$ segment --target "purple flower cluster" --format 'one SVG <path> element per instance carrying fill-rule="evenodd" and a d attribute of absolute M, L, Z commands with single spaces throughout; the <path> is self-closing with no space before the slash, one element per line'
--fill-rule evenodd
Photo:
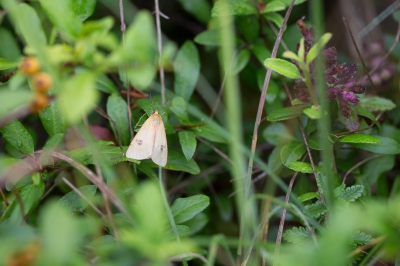
<path fill-rule="evenodd" d="M 351 113 L 350 108 L 350 104 L 357 104 L 359 100 L 356 94 L 360 94 L 365 92 L 365 87 L 360 85 L 355 84 L 354 76 L 357 71 L 358 64 L 351 64 L 346 67 L 346 63 L 338 64 L 337 59 L 336 47 L 330 47 L 323 51 L 325 62 L 325 67 L 324 72 L 327 85 L 327 94 L 330 100 L 338 99 L 341 112 L 344 117 L 349 118 Z M 300 79 L 295 81 L 294 89 L 298 92 L 295 95 L 301 102 L 309 102 L 311 98 L 309 90 L 304 82 Z M 308 30 L 303 21 L 299 20 L 297 23 L 305 40 L 305 57 L 314 43 L 312 28 Z M 315 85 L 314 70 L 314 64 L 310 63 L 310 75 L 313 86 Z"/>

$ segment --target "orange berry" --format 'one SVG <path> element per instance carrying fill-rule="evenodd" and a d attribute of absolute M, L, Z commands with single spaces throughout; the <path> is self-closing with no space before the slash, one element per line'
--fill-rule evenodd
<path fill-rule="evenodd" d="M 49 102 L 49 99 L 47 95 L 45 94 L 40 93 L 36 93 L 34 96 L 33 100 L 30 106 L 30 108 L 32 112 L 36 113 L 41 110 L 45 108 Z"/>
<path fill-rule="evenodd" d="M 20 66 L 20 69 L 23 74 L 27 75 L 31 75 L 37 73 L 40 69 L 40 64 L 37 58 L 30 56 L 28 56 L 24 58 Z"/>
<path fill-rule="evenodd" d="M 48 74 L 44 72 L 40 72 L 35 74 L 34 73 L 32 80 L 33 87 L 37 92 L 41 93 L 45 93 L 52 85 L 52 77 Z"/>

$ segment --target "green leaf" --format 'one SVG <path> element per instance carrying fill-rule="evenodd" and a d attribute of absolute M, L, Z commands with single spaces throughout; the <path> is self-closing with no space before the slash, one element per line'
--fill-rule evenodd
<path fill-rule="evenodd" d="M 233 63 L 232 70 L 233 74 L 236 75 L 245 68 L 245 67 L 248 63 L 250 59 L 251 54 L 249 50 L 245 49 L 243 49 L 239 51 L 236 56 Z"/>
<path fill-rule="evenodd" d="M 307 115 L 310 119 L 316 120 L 320 118 L 321 118 L 321 114 L 320 110 L 318 110 L 314 108 L 307 108 L 303 110 L 303 113 Z"/>
<path fill-rule="evenodd" d="M 319 135 L 316 134 L 312 135 L 312 136 L 308 138 L 308 144 L 311 149 L 318 150 L 322 150 L 321 146 L 320 148 L 319 138 L 318 140 L 318 136 Z"/>
<path fill-rule="evenodd" d="M 302 202 L 310 200 L 318 197 L 318 192 L 308 192 L 310 193 L 306 193 L 298 197 L 298 199 Z"/>
<path fill-rule="evenodd" d="M 47 132 L 50 136 L 53 136 L 60 133 L 64 133 L 66 129 L 66 122 L 64 116 L 62 116 L 59 109 L 57 104 L 55 102 L 51 102 L 47 107 L 39 112 L 39 116 L 43 126 Z"/>
<path fill-rule="evenodd" d="M 121 139 L 122 145 L 129 145 L 130 141 L 129 121 L 128 114 L 128 107 L 126 101 L 117 94 L 113 94 L 108 97 L 107 104 L 107 113 L 110 117 L 116 124 L 119 135 Z M 110 120 L 110 125 L 114 133 L 115 138 L 117 139 L 118 135 L 115 130 L 114 126 Z"/>
<path fill-rule="evenodd" d="M 81 31 L 79 37 L 82 42 L 80 45 L 87 45 L 89 46 L 100 45 L 106 48 L 114 47 L 112 49 L 118 49 L 116 41 L 109 33 L 113 26 L 114 20 L 110 17 L 105 17 L 98 20 L 88 21 L 84 23 Z M 113 42 L 115 44 L 106 44 L 109 42 Z M 89 51 L 91 56 L 92 51 Z M 114 39 L 115 40 L 111 40 L 111 38 Z"/>
<path fill-rule="evenodd" d="M 305 108 L 307 108 L 307 105 L 302 105 L 298 106 L 294 106 L 281 108 L 274 111 L 267 116 L 267 120 L 270 121 L 279 121 L 286 120 L 298 117 L 302 115 Z"/>
<path fill-rule="evenodd" d="M 20 89 L 15 91 L 3 88 L 1 89 L 0 90 L 0 116 L 6 115 L 8 113 L 12 111 L 18 107 L 20 107 L 24 105 L 26 106 L 29 101 L 32 94 L 29 90 L 24 89 Z"/>
<path fill-rule="evenodd" d="M 17 13 L 18 25 L 24 39 L 27 44 L 35 49 L 39 51 L 45 46 L 46 46 L 47 42 L 46 36 L 42 28 L 40 20 L 35 10 L 30 6 L 24 3 L 18 4 Z"/>
<path fill-rule="evenodd" d="M 125 38 L 123 45 L 122 54 L 122 60 L 129 62 L 132 60 L 142 63 L 150 64 L 154 63 L 157 54 L 156 45 L 156 38 L 154 26 L 153 19 L 152 15 L 147 11 L 139 11 L 136 15 L 135 19 L 126 31 Z"/>
<path fill-rule="evenodd" d="M 357 178 L 359 184 L 364 184 L 364 190 L 367 196 L 370 191 L 370 186 L 376 183 L 379 177 L 383 175 L 392 170 L 395 165 L 396 160 L 394 155 L 387 155 L 370 160 L 363 165 L 361 171 L 362 174 L 359 176 Z"/>
<path fill-rule="evenodd" d="M 353 246 L 364 245 L 372 241 L 373 240 L 372 236 L 360 231 L 361 230 L 355 230 L 353 233 L 352 238 Z"/>
<path fill-rule="evenodd" d="M 208 140 L 213 142 L 222 143 L 228 143 L 227 139 L 219 132 L 210 126 L 208 125 L 204 125 L 206 126 L 198 126 L 194 132 L 196 135 L 200 137 Z"/>
<path fill-rule="evenodd" d="M 324 206 L 320 200 L 316 202 L 316 203 L 305 206 L 306 208 L 311 214 L 313 216 L 316 218 L 318 218 L 324 214 L 327 210 L 325 204 Z"/>
<path fill-rule="evenodd" d="M 118 91 L 115 85 L 106 75 L 102 74 L 96 78 L 96 88 L 97 88 L 103 92 L 111 94 L 114 93 L 118 93 Z"/>
<path fill-rule="evenodd" d="M 372 112 L 384 111 L 388 111 L 393 109 L 397 106 L 391 100 L 384 98 L 376 96 L 367 96 L 362 98 L 361 97 L 359 104 L 363 107 L 367 109 Z"/>
<path fill-rule="evenodd" d="M 17 120 L 13 120 L 13 121 L 9 123 L 0 130 L 0 131 L 3 135 L 4 138 L 15 148 L 20 151 L 21 151 L 26 154 L 33 155 L 34 151 L 34 144 L 33 139 L 31 135 L 21 123 Z"/>
<path fill-rule="evenodd" d="M 366 108 L 361 106 L 362 105 L 357 105 L 356 108 L 358 114 L 367 118 L 373 121 L 375 120 L 375 116 L 367 109 Z"/>
<path fill-rule="evenodd" d="M 346 185 L 344 184 L 343 184 L 339 186 L 334 189 L 334 195 L 336 198 L 340 196 L 345 190 L 346 189 Z"/>
<path fill-rule="evenodd" d="M 120 148 L 114 145 L 114 143 L 110 141 L 98 141 L 94 143 L 94 147 L 90 147 L 88 146 L 72 150 L 64 153 L 84 165 L 94 164 L 93 154 L 95 151 L 98 156 L 102 156 L 106 163 L 110 164 L 115 164 L 119 162 L 126 161 L 131 161 L 138 162 L 135 160 L 127 159 L 126 157 L 122 156 Z M 128 147 L 123 147 L 125 148 L 125 152 Z"/>
<path fill-rule="evenodd" d="M 264 60 L 269 57 L 271 56 L 271 51 L 262 43 L 258 43 L 254 45 L 252 50 L 253 54 L 254 54 L 261 64 L 263 64 Z M 263 71 L 264 72 L 263 75 L 265 78 L 265 72 Z"/>
<path fill-rule="evenodd" d="M 138 171 L 139 170 L 145 174 L 149 177 L 156 183 L 158 183 L 158 176 L 153 169 L 149 166 L 151 165 L 145 164 L 140 163 L 137 167 L 138 167 Z"/>
<path fill-rule="evenodd" d="M 134 131 L 137 132 L 139 131 L 142 126 L 149 117 L 147 114 L 143 114 L 139 119 L 134 128 Z"/>
<path fill-rule="evenodd" d="M 276 13 L 266 13 L 265 15 L 264 13 L 264 18 L 271 21 L 279 28 L 281 28 L 283 23 L 284 19 L 280 14 Z"/>
<path fill-rule="evenodd" d="M 21 52 L 19 46 L 17 42 L 17 39 L 7 28 L 3 27 L 1 28 L 0 29 L 0 47 L 3 47 L 0 51 L 0 56 L 9 61 L 18 61 L 18 60 L 21 56 Z M 6 9 L 8 8 L 3 8 Z"/>
<path fill-rule="evenodd" d="M 48 17 L 58 30 L 69 39 L 73 39 L 77 37 L 82 27 L 82 23 L 76 15 L 74 11 L 74 0 L 39 0 L 42 6 Z"/>
<path fill-rule="evenodd" d="M 95 87 L 95 82 L 96 76 L 89 72 L 82 72 L 77 74 L 70 79 L 65 82 L 63 87 L 59 95 L 58 103 L 62 114 L 66 119 L 67 122 L 71 124 L 75 124 L 79 122 L 83 115 L 85 115 L 92 110 L 97 102 L 99 96 L 97 91 Z"/>
<path fill-rule="evenodd" d="M 200 212 L 191 219 L 183 223 L 183 225 L 185 225 L 189 227 L 190 229 L 190 235 L 193 235 L 200 231 L 200 230 L 204 228 L 204 226 L 208 223 L 209 219 L 207 215 L 202 212 Z"/>
<path fill-rule="evenodd" d="M 361 185 L 354 185 L 350 187 L 348 187 L 343 191 L 339 197 L 343 199 L 348 202 L 350 202 L 354 201 L 358 198 L 361 197 L 364 190 L 364 187 Z"/>
<path fill-rule="evenodd" d="M 5 59 L 0 57 L 0 70 L 4 70 L 17 67 L 18 66 L 18 62 L 10 62 Z"/>
<path fill-rule="evenodd" d="M 58 133 L 52 136 L 47 140 L 42 152 L 39 160 L 42 165 L 50 164 L 50 160 L 52 160 L 52 159 L 51 155 L 58 146 L 61 142 L 62 143 L 64 136 L 64 134 L 60 133 Z"/>
<path fill-rule="evenodd" d="M 338 142 L 347 143 L 360 143 L 375 144 L 380 143 L 380 140 L 377 138 L 373 136 L 364 134 L 350 134 L 352 135 L 347 135 L 338 139 L 340 141 Z"/>
<path fill-rule="evenodd" d="M 207 24 L 210 18 L 211 10 L 211 6 L 209 2 L 205 0 L 178 0 L 178 1 L 186 11 L 199 21 L 205 24 Z"/>
<path fill-rule="evenodd" d="M 19 196 L 22 203 L 24 207 L 24 216 L 30 214 L 36 207 L 38 205 L 44 194 L 45 186 L 44 182 L 40 182 L 39 185 L 29 184 L 23 187 L 19 192 Z M 10 204 L 2 215 L 1 220 L 3 221 L 7 219 L 13 223 L 21 223 L 25 217 L 22 217 L 21 209 L 20 204 L 17 199 L 13 199 L 15 200 Z"/>
<path fill-rule="evenodd" d="M 297 67 L 292 63 L 282 59 L 272 58 L 268 58 L 263 62 L 266 67 L 271 69 L 284 76 L 292 79 L 296 79 L 301 78 L 300 72 L 299 71 Z"/>
<path fill-rule="evenodd" d="M 290 242 L 295 244 L 304 245 L 308 246 L 313 244 L 313 240 L 312 240 L 310 232 L 305 228 L 303 227 L 293 227 L 292 229 L 288 230 L 286 230 L 283 234 L 283 238 L 288 242 Z"/>
<path fill-rule="evenodd" d="M 330 189 L 327 178 L 327 176 L 319 172 L 318 174 L 317 172 L 317 176 L 316 178 L 318 189 L 321 193 L 322 195 L 326 196 L 328 192 Z"/>
<path fill-rule="evenodd" d="M 238 16 L 236 17 L 235 18 L 235 22 L 237 26 L 237 28 L 240 32 L 243 37 L 248 43 L 252 43 L 253 44 L 258 41 L 260 30 L 260 23 L 257 17 L 255 16 Z M 267 58 L 266 56 L 263 60 Z M 247 48 L 248 47 L 245 48 L 249 49 L 249 47 Z"/>
<path fill-rule="evenodd" d="M 268 3 L 267 3 L 265 7 L 262 9 L 260 13 L 262 14 L 267 13 L 275 12 L 283 10 L 286 8 L 286 5 L 280 1 L 272 1 Z"/>
<path fill-rule="evenodd" d="M 296 172 L 299 172 L 309 174 L 313 173 L 312 167 L 310 163 L 306 162 L 301 162 L 295 161 L 293 162 L 292 162 L 287 165 L 286 166 L 290 169 Z"/>
<path fill-rule="evenodd" d="M 210 198 L 204 195 L 194 195 L 196 196 L 192 196 L 185 198 L 179 198 L 175 200 L 175 201 L 171 207 L 171 211 L 175 220 L 176 224 L 180 224 L 181 223 L 189 220 L 209 206 L 210 202 Z"/>
<path fill-rule="evenodd" d="M 131 66 L 130 68 L 123 72 L 123 73 L 127 75 L 128 79 L 132 85 L 132 86 L 137 88 L 141 90 L 147 89 L 151 84 L 156 74 L 156 70 L 153 64 L 147 63 L 141 63 L 143 64 L 139 64 Z"/>
<path fill-rule="evenodd" d="M 184 225 L 176 225 L 176 228 L 178 232 L 179 237 L 182 238 L 188 236 L 190 233 L 190 229 L 188 226 Z M 169 228 L 165 233 L 165 239 L 171 241 L 176 240 L 176 238 L 174 230 L 171 229 L 173 228 Z"/>
<path fill-rule="evenodd" d="M 314 60 L 318 55 L 322 49 L 323 49 L 327 42 L 331 39 L 332 35 L 331 33 L 325 33 L 311 48 L 308 53 L 306 57 L 306 60 L 307 64 L 308 64 Z"/>
<path fill-rule="evenodd" d="M 61 198 L 60 200 L 59 198 L 59 203 L 64 206 L 68 209 L 72 211 L 78 211 L 82 212 L 87 208 L 88 204 L 88 202 L 79 195 L 73 190 L 72 190 Z M 94 185 L 86 185 L 88 186 L 83 186 L 78 188 L 78 189 L 87 199 L 91 200 L 95 194 L 98 188 Z"/>
<path fill-rule="evenodd" d="M 273 150 L 269 156 L 268 159 L 268 164 L 272 172 L 273 171 L 275 173 L 279 173 L 279 171 L 282 166 L 282 161 L 280 157 L 281 146 L 277 145 Z"/>
<path fill-rule="evenodd" d="M 284 57 L 289 59 L 294 60 L 298 62 L 302 62 L 302 58 L 298 56 L 298 55 L 291 51 L 286 51 L 281 55 Z"/>
<path fill-rule="evenodd" d="M 228 0 L 230 1 L 222 0 L 217 0 L 215 3 L 213 8 L 211 12 L 211 16 L 213 17 L 220 16 L 241 15 L 246 15 L 255 14 L 257 13 L 257 9 L 247 0 Z"/>
<path fill-rule="evenodd" d="M 179 140 L 184 154 L 187 160 L 190 160 L 192 157 L 196 149 L 197 142 L 196 141 L 195 135 L 193 132 L 189 131 L 180 131 L 179 134 Z"/>
<path fill-rule="evenodd" d="M 84 21 L 93 14 L 97 0 L 72 0 L 73 4 L 73 9 L 76 16 L 82 21 Z"/>
<path fill-rule="evenodd" d="M 175 74 L 174 87 L 175 93 L 179 96 L 181 96 L 184 100 L 188 101 L 193 93 L 199 76 L 200 68 L 199 55 L 196 46 L 190 41 L 186 41 L 182 46 L 179 51 L 177 55 L 176 59 L 174 63 L 174 76 Z"/>
<path fill-rule="evenodd" d="M 167 165 L 163 168 L 171 170 L 188 172 L 189 173 L 195 175 L 200 173 L 200 169 L 196 162 L 192 159 L 188 161 L 184 155 L 180 152 L 175 150 L 169 149 L 168 152 L 168 158 Z"/>
<path fill-rule="evenodd" d="M 293 137 L 290 131 L 286 126 L 284 123 L 277 122 L 271 124 L 267 126 L 263 132 L 263 136 L 267 142 L 272 144 L 276 146 L 276 145 L 284 143 L 291 141 Z"/>
<path fill-rule="evenodd" d="M 393 139 L 380 136 L 373 136 L 381 141 L 380 142 L 380 143 L 369 144 L 363 143 L 351 143 L 351 145 L 357 148 L 367 150 L 371 152 L 383 154 L 399 154 L 400 152 L 400 144 L 394 140 Z"/>
<path fill-rule="evenodd" d="M 304 143 L 294 141 L 289 143 L 288 143 L 282 147 L 281 154 L 280 152 L 282 163 L 286 166 L 293 162 L 298 160 L 303 156 L 306 151 L 306 147 L 305 147 Z"/>
<path fill-rule="evenodd" d="M 194 41 L 199 44 L 211 46 L 219 46 L 220 44 L 220 33 L 218 29 L 209 29 L 211 30 L 207 30 L 200 33 L 194 38 Z"/>
<path fill-rule="evenodd" d="M 187 113 L 186 107 L 186 103 L 184 99 L 181 97 L 177 96 L 175 97 L 174 97 L 172 101 L 172 105 L 170 108 L 171 111 L 176 115 L 178 119 L 182 124 L 186 124 L 189 123 L 189 119 Z"/>
<path fill-rule="evenodd" d="M 376 119 L 374 115 L 369 110 L 365 108 L 360 105 L 358 105 L 355 107 L 358 115 L 361 116 L 365 117 L 373 121 L 375 121 Z M 380 131 L 382 130 L 381 127 L 381 125 L 379 121 L 377 121 L 376 124 L 376 125 Z"/>

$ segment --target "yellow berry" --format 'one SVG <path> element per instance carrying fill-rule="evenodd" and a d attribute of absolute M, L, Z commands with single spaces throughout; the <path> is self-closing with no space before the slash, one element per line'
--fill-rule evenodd
<path fill-rule="evenodd" d="M 33 100 L 30 106 L 30 108 L 32 112 L 36 113 L 41 110 L 45 108 L 49 102 L 49 99 L 47 95 L 45 94 L 40 93 L 36 93 L 34 96 Z"/>
<path fill-rule="evenodd" d="M 23 60 L 20 67 L 21 72 L 26 75 L 31 75 L 37 73 L 40 69 L 40 64 L 37 58 L 30 56 L 28 56 L 23 59 Z"/>
<path fill-rule="evenodd" d="M 40 72 L 33 75 L 32 82 L 33 87 L 37 92 L 41 93 L 45 93 L 52 85 L 52 77 L 48 74 L 44 72 Z"/>

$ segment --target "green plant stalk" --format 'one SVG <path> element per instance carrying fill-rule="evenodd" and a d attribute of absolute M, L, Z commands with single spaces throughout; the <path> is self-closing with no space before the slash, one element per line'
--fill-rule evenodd
<path fill-rule="evenodd" d="M 322 117 L 319 119 L 320 133 L 319 143 L 322 148 L 322 153 L 321 151 L 323 166 L 323 172 L 326 177 L 327 190 L 325 194 L 327 209 L 328 207 L 328 212 L 333 209 L 334 199 L 333 172 L 331 167 L 333 158 L 333 147 L 329 140 L 330 125 L 329 104 L 326 89 L 326 84 L 323 70 L 323 64 L 321 52 L 315 61 L 316 65 L 316 77 L 318 93 L 318 98 L 320 105 Z M 317 32 L 317 36 L 321 36 L 324 28 L 322 15 L 323 13 L 322 0 L 311 0 L 310 6 L 311 10 L 311 18 L 313 23 L 316 27 Z"/>
<path fill-rule="evenodd" d="M 240 240 L 245 241 L 250 232 L 250 223 L 246 222 L 248 218 L 254 220 L 253 208 L 249 207 L 251 204 L 249 193 L 250 185 L 250 180 L 245 180 L 252 177 L 246 177 L 245 166 L 245 159 L 240 148 L 243 144 L 241 113 L 241 99 L 238 86 L 237 77 L 232 74 L 231 65 L 232 58 L 235 53 L 234 47 L 235 41 L 232 17 L 228 15 L 219 15 L 220 33 L 221 44 L 220 55 L 221 64 L 223 68 L 221 76 L 226 75 L 226 79 L 224 91 L 224 98 L 226 106 L 226 114 L 228 131 L 231 138 L 229 153 L 233 163 L 231 170 L 232 179 L 234 180 L 235 200 L 240 220 Z M 238 251 L 238 259 L 241 260 L 242 248 L 239 244 Z"/>
<path fill-rule="evenodd" d="M 158 172 L 159 178 L 159 183 L 160 191 L 163 202 L 168 218 L 171 227 L 177 241 L 178 242 L 180 243 L 180 239 L 178 231 L 168 202 L 166 194 L 164 188 L 162 177 L 162 168 L 163 167 L 159 166 L 159 174 Z M 186 259 L 183 259 L 183 264 L 186 266 L 188 266 Z"/>
<path fill-rule="evenodd" d="M 306 68 L 307 69 L 302 69 L 305 76 L 305 78 L 304 82 L 305 82 L 308 89 L 313 102 L 314 107 L 315 106 L 319 106 L 317 97 L 311 81 L 310 72 L 309 74 L 309 69 L 308 64 Z"/>

